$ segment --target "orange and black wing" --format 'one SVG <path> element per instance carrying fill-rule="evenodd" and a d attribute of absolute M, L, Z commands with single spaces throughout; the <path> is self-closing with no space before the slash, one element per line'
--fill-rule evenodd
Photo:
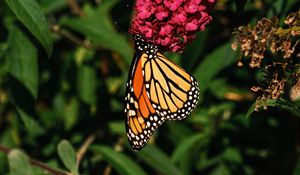
<path fill-rule="evenodd" d="M 174 63 L 162 54 L 158 52 L 153 58 L 148 58 L 148 61 L 144 64 L 143 70 L 145 74 L 144 77 L 144 81 L 147 93 L 149 95 L 149 99 L 152 106 L 155 110 L 160 120 L 180 120 L 186 117 L 195 107 L 198 101 L 199 95 L 199 89 L 198 84 L 194 77 L 193 77 L 180 67 Z"/>
<path fill-rule="evenodd" d="M 197 81 L 188 73 L 159 52 L 158 47 L 146 41 L 139 35 L 132 35 L 136 45 L 136 51 L 130 70 L 126 86 L 125 108 L 126 120 L 126 130 L 129 141 L 134 150 L 140 150 L 148 141 L 153 132 L 166 120 L 180 120 L 186 117 L 195 107 L 198 101 L 199 93 L 199 89 Z"/>
<path fill-rule="evenodd" d="M 158 121 L 159 117 L 156 112 L 151 103 L 147 94 L 142 68 L 144 63 L 146 62 L 146 54 L 142 54 L 141 56 L 136 55 L 130 69 L 131 73 L 130 72 L 126 86 L 126 89 L 125 105 L 126 123 L 126 129 L 128 138 L 131 145 L 133 149 L 138 150 L 142 148 L 148 141 L 150 137 L 156 129 L 162 122 Z"/>
<path fill-rule="evenodd" d="M 199 93 L 199 89 L 197 81 L 194 78 L 181 68 L 163 55 L 159 53 L 149 54 L 139 52 L 140 54 L 136 56 L 130 68 L 131 72 L 129 75 L 126 90 L 127 95 L 125 99 L 125 106 L 127 135 L 130 143 L 135 150 L 139 150 L 146 144 L 150 137 L 160 124 L 161 125 L 165 120 L 180 120 L 186 117 L 195 107 L 198 101 Z"/>

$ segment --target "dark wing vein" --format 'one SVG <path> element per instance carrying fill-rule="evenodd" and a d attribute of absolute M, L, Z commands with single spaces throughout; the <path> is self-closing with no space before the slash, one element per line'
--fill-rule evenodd
<path fill-rule="evenodd" d="M 165 60 L 168 58 L 159 56 L 157 57 L 161 60 L 160 61 L 164 62 L 166 66 L 172 70 L 172 72 L 173 72 L 183 79 L 184 80 L 189 83 L 189 80 L 188 80 L 180 74 L 175 70 L 174 70 L 173 66 L 172 68 L 168 63 L 167 64 Z M 169 61 L 176 66 L 177 66 L 177 65 L 169 60 L 167 61 Z"/>

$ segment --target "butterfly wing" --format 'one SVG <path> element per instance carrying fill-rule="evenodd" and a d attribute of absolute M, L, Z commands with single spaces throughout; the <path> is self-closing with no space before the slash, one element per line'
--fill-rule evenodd
<path fill-rule="evenodd" d="M 190 76 L 187 72 L 160 53 L 157 53 L 152 59 L 148 59 L 148 62 L 144 64 L 143 70 L 145 74 L 144 78 L 146 90 L 153 108 L 154 108 L 160 120 L 180 120 L 186 117 L 195 107 L 198 101 L 199 95 L 199 89 L 198 84 L 194 77 Z"/>
<path fill-rule="evenodd" d="M 197 81 L 194 78 L 181 68 L 163 55 L 159 53 L 153 54 L 148 54 L 141 52 L 136 53 L 130 69 L 130 72 L 126 86 L 125 108 L 126 120 L 126 130 L 129 141 L 134 150 L 138 150 L 144 147 L 155 130 L 166 120 L 180 120 L 186 117 L 195 107 L 198 101 L 199 93 L 199 89 Z"/>
<path fill-rule="evenodd" d="M 135 58 L 131 66 L 130 71 L 131 69 L 126 86 L 126 92 L 127 96 L 125 98 L 126 127 L 127 135 L 130 143 L 134 150 L 138 150 L 144 147 L 144 146 L 148 141 L 150 137 L 156 129 L 162 122 L 158 122 L 158 116 L 156 113 L 149 100 L 145 86 L 143 72 L 142 68 L 144 63 L 146 62 L 146 54 L 136 54 Z"/>

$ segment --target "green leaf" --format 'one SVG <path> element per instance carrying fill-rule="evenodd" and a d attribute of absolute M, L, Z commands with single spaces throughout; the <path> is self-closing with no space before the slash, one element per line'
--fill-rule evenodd
<path fill-rule="evenodd" d="M 96 9 L 94 9 L 90 6 L 86 5 L 84 8 L 85 16 L 79 19 L 75 18 L 63 18 L 60 22 L 61 25 L 69 27 L 81 33 L 90 39 L 94 43 L 111 50 L 118 52 L 125 60 L 128 66 L 129 65 L 133 56 L 133 52 L 127 41 L 125 37 L 117 33 L 114 28 L 113 24 L 110 18 L 109 12 L 113 6 L 118 1 L 114 0 L 109 1 L 105 1 Z"/>
<path fill-rule="evenodd" d="M 173 163 L 180 161 L 183 156 L 188 153 L 189 153 L 190 150 L 197 145 L 198 148 L 199 146 L 199 145 L 207 139 L 207 135 L 205 134 L 198 134 L 191 136 L 185 139 L 185 140 L 178 144 L 178 145 L 175 149 L 175 150 L 172 155 L 172 159 L 171 157 Z"/>
<path fill-rule="evenodd" d="M 214 167 L 219 164 L 220 164 L 221 156 L 218 155 L 214 156 L 213 157 L 208 155 L 209 153 L 207 151 L 206 151 L 199 152 L 199 155 L 197 155 L 199 162 L 198 160 L 197 166 L 199 170 L 205 170 L 209 168 Z"/>
<path fill-rule="evenodd" d="M 108 125 L 109 128 L 111 133 L 114 134 L 124 135 L 126 134 L 125 132 L 125 128 L 124 121 L 111 121 Z"/>
<path fill-rule="evenodd" d="M 174 165 L 175 163 L 179 170 L 180 169 L 182 175 L 188 175 L 192 174 L 194 164 L 195 156 L 198 157 L 196 154 L 198 153 L 199 149 L 201 149 L 202 145 L 200 140 L 199 143 L 200 143 L 198 146 L 197 142 L 198 143 L 196 140 L 194 143 L 194 144 L 187 145 L 187 144 L 183 146 L 183 143 L 187 143 L 185 141 L 194 136 L 189 136 L 189 138 L 185 139 L 174 146 L 176 146 L 171 156 L 171 159 Z"/>
<path fill-rule="evenodd" d="M 225 165 L 221 164 L 215 168 L 209 175 L 230 175 L 231 174 L 229 170 Z"/>
<path fill-rule="evenodd" d="M 211 84 L 209 88 L 210 92 L 216 97 L 220 99 L 224 99 L 225 94 L 229 92 L 230 92 L 230 85 L 228 85 L 226 79 L 222 78 L 223 79 L 214 79 L 211 83 Z"/>
<path fill-rule="evenodd" d="M 52 53 L 52 47 L 53 42 L 47 22 L 45 16 L 42 11 L 38 4 L 35 0 L 5 0 L 7 4 L 17 17 L 23 24 L 36 38 L 39 41 L 46 51 L 48 55 L 49 58 Z"/>
<path fill-rule="evenodd" d="M 144 150 L 142 150 L 137 153 L 136 154 L 142 159 L 150 166 L 157 171 L 167 175 L 180 175 L 181 173 L 179 170 L 172 162 L 168 157 L 166 154 L 156 147 L 152 145 L 146 145 L 148 146 L 142 149 Z"/>
<path fill-rule="evenodd" d="M 10 151 L 8 155 L 9 167 L 10 165 L 10 171 L 11 175 L 32 175 L 33 173 L 31 165 L 30 165 L 28 157 L 21 151 L 17 149 L 14 149 Z"/>
<path fill-rule="evenodd" d="M 78 175 L 79 174 L 78 171 L 76 156 L 76 154 L 73 147 L 72 146 L 67 140 L 64 140 L 59 143 L 57 148 L 59 156 L 66 168 L 68 168 L 74 175 Z"/>
<path fill-rule="evenodd" d="M 195 162 L 195 152 L 191 151 L 186 154 L 184 154 L 180 161 L 177 163 L 182 175 L 189 175 L 193 174 L 193 167 L 195 163 L 194 160 Z"/>
<path fill-rule="evenodd" d="M 293 173 L 292 175 L 299 175 L 300 173 L 300 159 L 298 155 L 298 159 L 294 168 Z"/>
<path fill-rule="evenodd" d="M 282 7 L 284 8 L 282 11 L 282 15 L 281 13 L 282 16 L 287 15 L 288 12 L 299 3 L 296 1 L 284 1 L 285 3 L 286 4 Z M 281 18 L 282 21 L 284 18 Z"/>
<path fill-rule="evenodd" d="M 115 169 L 119 174 L 126 175 L 146 175 L 146 172 L 142 169 L 131 159 L 124 154 L 117 152 L 110 148 L 106 146 L 100 145 L 95 145 L 90 148 L 95 152 L 99 152 L 107 162 L 109 162 L 110 165 L 115 168 Z"/>
<path fill-rule="evenodd" d="M 41 134 L 44 130 L 31 118 L 34 116 L 35 100 L 37 98 L 38 84 L 38 73 L 37 54 L 37 50 L 31 42 L 23 32 L 16 26 L 12 26 L 9 33 L 8 42 L 9 47 L 7 52 L 6 59 L 8 67 L 8 81 L 12 98 L 19 114 L 25 125 L 31 134 L 35 135 Z"/>
<path fill-rule="evenodd" d="M 271 99 L 259 100 L 253 103 L 249 109 L 248 110 L 246 116 L 249 117 L 254 111 L 255 113 L 256 106 L 263 107 L 277 107 L 281 109 L 289 111 L 289 112 L 298 117 L 300 117 L 300 109 L 292 103 L 284 99 L 281 98 L 276 100 Z"/>
<path fill-rule="evenodd" d="M 28 114 L 28 111 L 24 111 L 24 110 L 17 106 L 17 111 L 20 116 L 21 120 L 23 121 L 26 128 L 28 132 L 31 136 L 36 136 L 41 135 L 45 133 L 45 129 L 43 128 L 42 127 L 38 122 L 33 119 L 33 116 Z"/>
<path fill-rule="evenodd" d="M 68 4 L 66 3 L 69 3 L 65 0 L 40 0 L 39 2 L 41 7 L 45 12 L 46 13 L 52 13 L 59 12 L 61 10 L 68 8 Z"/>
<path fill-rule="evenodd" d="M 78 118 L 79 112 L 79 103 L 77 99 L 76 98 L 72 98 L 65 106 L 63 114 L 63 118 L 66 130 L 70 130 L 76 123 Z"/>
<path fill-rule="evenodd" d="M 37 98 L 38 84 L 38 75 L 37 54 L 37 50 L 31 42 L 27 37 L 18 27 L 14 26 L 13 26 L 10 31 L 8 39 L 8 43 L 9 47 L 6 60 L 7 60 L 8 67 L 9 71 L 10 74 L 24 85 L 30 93 L 35 99 Z"/>
<path fill-rule="evenodd" d="M 270 9 L 272 10 L 269 10 L 267 17 L 270 18 L 273 16 L 276 16 L 280 14 L 285 6 L 285 1 L 287 0 L 274 0 L 272 4 L 271 3 L 271 7 Z"/>
<path fill-rule="evenodd" d="M 92 105 L 96 102 L 96 98 L 94 94 L 96 94 L 96 81 L 97 83 L 96 71 L 93 65 L 90 61 L 93 57 L 94 53 L 84 48 L 79 48 L 77 53 L 75 57 L 78 64 L 77 69 L 78 67 L 77 83 L 77 87 L 79 95 L 81 99 L 81 100 L 90 105 Z"/>
<path fill-rule="evenodd" d="M 194 131 L 188 126 L 183 124 L 180 122 L 166 122 L 166 123 L 168 130 L 166 136 L 168 140 L 169 140 L 176 145 L 184 140 L 188 137 L 192 135 L 193 135 Z"/>
<path fill-rule="evenodd" d="M 96 101 L 96 95 L 95 97 L 96 91 L 96 84 L 97 80 L 96 76 L 96 72 L 94 68 L 90 66 L 80 66 L 78 69 L 77 86 L 79 95 L 81 99 L 82 100 L 86 103 L 90 105 L 93 105 Z"/>
<path fill-rule="evenodd" d="M 114 99 L 114 98 L 110 100 L 110 105 L 112 110 L 115 111 L 119 111 L 123 110 L 124 105 L 123 107 L 123 101 L 119 101 L 119 99 Z M 116 94 L 115 92 L 114 94 Z"/>
<path fill-rule="evenodd" d="M 235 103 L 229 102 L 222 102 L 224 103 L 220 103 L 211 105 L 207 108 L 202 108 L 193 116 L 195 117 L 188 118 L 188 122 L 189 121 L 196 125 L 200 125 L 203 126 L 203 129 L 216 129 L 212 126 L 215 125 L 210 122 L 214 122 L 215 119 L 220 117 L 220 115 L 224 114 L 224 112 L 233 110 L 235 107 Z M 216 131 L 212 131 L 210 132 L 214 132 Z"/>
<path fill-rule="evenodd" d="M 241 164 L 242 162 L 242 158 L 241 154 L 237 148 L 229 147 L 227 148 L 226 148 L 223 154 L 223 159 L 230 162 L 238 164 Z"/>
<path fill-rule="evenodd" d="M 170 59 L 175 63 L 179 65 L 180 65 L 181 57 L 182 57 L 181 54 L 172 52 L 167 52 L 165 53 L 164 53 L 166 57 Z"/>
<path fill-rule="evenodd" d="M 208 88 L 212 82 L 213 78 L 223 69 L 228 66 L 233 64 L 236 60 L 236 59 L 230 45 L 230 40 L 228 43 L 216 49 L 215 50 L 215 51 L 208 55 L 196 70 L 194 74 L 196 79 L 197 79 L 200 87 L 200 100 L 202 100 L 203 96 L 203 95 Z"/>

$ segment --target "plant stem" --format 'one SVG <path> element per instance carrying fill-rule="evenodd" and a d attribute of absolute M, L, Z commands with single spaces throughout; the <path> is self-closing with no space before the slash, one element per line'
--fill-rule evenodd
<path fill-rule="evenodd" d="M 300 33 L 300 26 L 296 26 L 289 28 L 285 29 L 279 28 L 278 29 L 276 32 L 277 35 L 283 35 L 293 32 L 291 31 L 296 31 Z"/>
<path fill-rule="evenodd" d="M 73 13 L 79 16 L 83 16 L 84 14 L 77 2 L 76 0 L 67 0 L 67 2 L 70 8 Z"/>
<path fill-rule="evenodd" d="M 85 141 L 82 145 L 77 153 L 76 158 L 77 156 L 77 166 L 79 167 L 81 161 L 89 146 L 95 139 L 95 135 L 90 135 Z"/>
<path fill-rule="evenodd" d="M 95 50 L 99 51 L 103 51 L 104 49 L 102 47 L 93 45 L 89 41 L 80 39 L 80 38 L 68 31 L 68 30 L 61 28 L 62 27 L 56 24 L 54 24 L 50 26 L 51 31 L 52 31 L 57 34 L 67 39 L 73 43 L 87 49 Z"/>

